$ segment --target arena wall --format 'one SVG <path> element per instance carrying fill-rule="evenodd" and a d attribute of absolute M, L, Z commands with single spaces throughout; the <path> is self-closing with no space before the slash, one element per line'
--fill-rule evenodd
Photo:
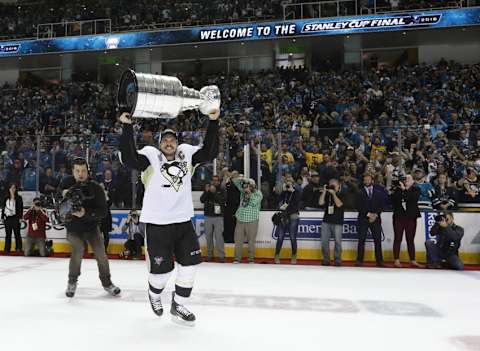
<path fill-rule="evenodd" d="M 317 211 L 301 211 L 298 238 L 298 259 L 321 259 L 320 240 L 323 212 Z M 468 264 L 480 264 L 480 230 L 477 213 L 471 213 L 457 212 L 455 216 L 455 222 L 465 228 L 465 232 L 460 251 L 462 260 Z M 271 221 L 274 211 L 262 211 L 261 213 L 255 253 L 257 258 L 273 258 L 276 241 L 275 229 Z M 357 249 L 356 212 L 346 212 L 343 233 L 343 259 L 349 261 L 355 260 Z M 429 236 L 429 230 L 434 222 L 435 212 L 422 212 L 421 218 L 418 219 L 415 242 L 418 262 L 426 262 L 426 256 L 424 242 Z M 128 210 L 112 210 L 113 228 L 110 237 L 109 254 L 115 254 L 123 250 L 123 244 L 128 235 L 120 230 L 127 218 Z M 383 250 L 386 261 L 393 260 L 392 248 L 393 244 L 392 212 L 382 213 L 383 231 Z M 53 225 L 48 230 L 47 237 L 53 240 L 55 253 L 66 253 L 70 251 L 63 225 Z M 203 225 L 204 221 L 203 211 L 196 211 L 192 221 L 200 240 L 203 254 L 206 254 L 206 244 Z M 373 241 L 370 236 L 367 240 L 365 260 L 374 262 Z M 285 258 L 290 257 L 290 242 L 286 240 L 280 257 Z M 5 234 L 3 224 L 0 224 L 0 247 L 3 251 Z M 401 248 L 401 256 L 402 260 L 408 261 L 405 240 Z M 233 244 L 226 244 L 226 253 L 228 257 L 233 257 Z M 26 223 L 22 222 L 22 236 L 26 236 Z M 53 215 L 50 211 L 53 223 Z"/>

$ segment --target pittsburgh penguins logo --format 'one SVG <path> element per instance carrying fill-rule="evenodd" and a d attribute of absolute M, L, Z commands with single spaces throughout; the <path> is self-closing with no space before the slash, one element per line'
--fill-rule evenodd
<path fill-rule="evenodd" d="M 168 181 L 174 189 L 178 192 L 180 188 L 183 184 L 183 177 L 187 176 L 188 171 L 187 162 L 184 161 L 182 162 L 175 161 L 171 163 L 164 163 L 161 167 L 161 173 Z"/>

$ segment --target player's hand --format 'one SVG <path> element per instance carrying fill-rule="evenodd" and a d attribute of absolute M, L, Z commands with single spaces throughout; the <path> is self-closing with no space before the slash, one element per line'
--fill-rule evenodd
<path fill-rule="evenodd" d="M 210 120 L 218 120 L 218 119 L 220 115 L 220 109 L 218 109 L 208 114 Z"/>
<path fill-rule="evenodd" d="M 126 112 L 124 112 L 120 115 L 119 120 L 120 122 L 126 124 L 132 124 L 133 122 L 131 118 L 130 119 L 130 114 Z"/>
<path fill-rule="evenodd" d="M 82 206 L 81 210 L 77 211 L 78 212 L 73 212 L 72 215 L 78 217 L 78 218 L 82 218 L 86 213 L 85 209 Z"/>

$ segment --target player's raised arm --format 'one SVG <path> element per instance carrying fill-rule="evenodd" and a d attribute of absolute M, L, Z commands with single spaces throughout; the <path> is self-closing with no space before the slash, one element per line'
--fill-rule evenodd
<path fill-rule="evenodd" d="M 192 162 L 193 166 L 200 163 L 213 161 L 213 159 L 217 156 L 218 152 L 218 140 L 219 122 L 218 120 L 220 113 L 219 109 L 209 115 L 209 120 L 206 135 L 204 141 L 203 147 L 194 154 L 192 158 Z"/>
<path fill-rule="evenodd" d="M 122 163 L 131 168 L 136 169 L 140 171 L 144 171 L 150 164 L 147 157 L 138 153 L 136 147 L 133 135 L 133 128 L 132 121 L 130 118 L 130 114 L 123 112 L 119 118 L 119 120 L 122 124 L 123 130 L 120 139 L 119 147 L 121 154 L 120 153 Z"/>

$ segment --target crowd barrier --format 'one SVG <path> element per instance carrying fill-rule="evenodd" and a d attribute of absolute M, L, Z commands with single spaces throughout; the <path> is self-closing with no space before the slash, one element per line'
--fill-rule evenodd
<path fill-rule="evenodd" d="M 301 211 L 297 238 L 298 242 L 297 259 L 321 259 L 320 241 L 323 212 L 319 211 Z M 461 259 L 468 264 L 480 264 L 480 223 L 478 213 L 458 212 L 454 214 L 456 223 L 464 227 L 465 231 L 460 250 Z M 260 215 L 255 254 L 257 258 L 273 258 L 277 237 L 275 228 L 271 220 L 274 211 L 262 211 Z M 343 249 L 342 258 L 347 261 L 356 260 L 357 242 L 356 212 L 346 212 L 343 233 L 342 245 Z M 417 229 L 415 241 L 418 262 L 426 262 L 425 240 L 429 238 L 430 229 L 434 223 L 435 212 L 424 211 L 417 222 Z M 121 230 L 127 218 L 128 210 L 112 210 L 113 229 L 110 236 L 109 254 L 115 254 L 123 251 L 123 244 L 127 237 L 127 233 Z M 55 253 L 70 253 L 70 247 L 66 239 L 66 230 L 62 224 L 49 224 L 46 237 L 53 240 Z M 394 238 L 391 212 L 384 212 L 382 216 L 383 229 L 382 244 L 385 260 L 389 261 L 393 260 L 392 248 Z M 195 211 L 195 215 L 192 221 L 200 241 L 202 253 L 206 255 L 206 242 L 204 234 L 204 218 L 203 211 Z M 369 234 L 367 238 L 365 261 L 374 261 L 373 240 Z M 282 258 L 290 257 L 290 243 L 287 237 L 284 243 L 284 248 L 281 254 Z M 5 234 L 4 226 L 0 223 L 0 247 L 3 251 Z M 401 260 L 408 260 L 405 239 L 401 247 Z M 227 244 L 225 249 L 227 257 L 233 257 L 233 244 Z M 26 237 L 26 223 L 22 220 L 21 227 L 22 236 Z M 53 223 L 53 213 L 48 211 Z M 333 249 L 333 238 L 331 244 Z"/>

